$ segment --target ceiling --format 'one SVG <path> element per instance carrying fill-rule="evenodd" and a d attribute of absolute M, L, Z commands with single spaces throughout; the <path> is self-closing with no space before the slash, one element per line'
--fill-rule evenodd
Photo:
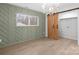
<path fill-rule="evenodd" d="M 56 6 L 58 12 L 63 11 L 70 9 L 76 8 L 79 7 L 79 3 L 46 3 L 47 6 L 46 5 L 46 10 L 49 10 L 47 8 L 51 7 L 55 7 Z M 44 13 L 46 13 L 43 11 L 45 11 L 42 7 L 45 3 L 10 3 L 10 4 L 22 7 L 31 9 L 37 11 Z"/>

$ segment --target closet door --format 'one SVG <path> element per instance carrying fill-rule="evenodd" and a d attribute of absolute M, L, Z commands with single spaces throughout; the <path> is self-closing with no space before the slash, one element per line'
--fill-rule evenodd
<path fill-rule="evenodd" d="M 51 14 L 53 15 L 48 15 L 48 37 L 54 39 L 58 39 L 58 14 Z"/>
<path fill-rule="evenodd" d="M 54 23 L 53 27 L 54 26 L 53 30 L 54 28 L 54 34 L 53 32 L 54 36 L 54 39 L 58 39 L 58 14 L 53 14 L 53 19 Z"/>
<path fill-rule="evenodd" d="M 54 25 L 53 21 L 54 23 L 52 15 L 48 15 L 48 38 L 53 38 L 54 34 L 53 36 L 54 31 L 53 26 L 54 28 L 53 23 Z"/>

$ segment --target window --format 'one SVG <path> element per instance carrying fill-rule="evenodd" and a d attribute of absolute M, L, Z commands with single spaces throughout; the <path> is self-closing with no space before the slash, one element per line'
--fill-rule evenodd
<path fill-rule="evenodd" d="M 16 25 L 19 26 L 39 26 L 39 17 L 38 16 L 34 16 L 26 15 L 19 13 L 17 13 L 16 16 Z"/>
<path fill-rule="evenodd" d="M 28 16 L 26 16 L 24 21 L 26 22 L 24 22 L 27 26 L 29 21 L 29 20 Z"/>
<path fill-rule="evenodd" d="M 31 16 L 30 19 L 30 25 L 33 26 L 38 26 L 39 24 L 38 25 L 39 21 L 39 20 L 37 16 Z"/>

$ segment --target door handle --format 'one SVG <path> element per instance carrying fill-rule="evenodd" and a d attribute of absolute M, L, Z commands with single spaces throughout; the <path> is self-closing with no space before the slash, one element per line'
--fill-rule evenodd
<path fill-rule="evenodd" d="M 58 30 L 58 26 L 57 24 L 57 28 Z"/>
<path fill-rule="evenodd" d="M 56 25 L 55 26 L 58 30 L 58 25 Z M 54 25 L 51 27 L 54 28 Z"/>

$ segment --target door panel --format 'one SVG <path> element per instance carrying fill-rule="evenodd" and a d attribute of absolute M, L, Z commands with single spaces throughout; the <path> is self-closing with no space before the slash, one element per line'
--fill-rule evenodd
<path fill-rule="evenodd" d="M 54 39 L 58 39 L 58 14 L 51 14 L 53 15 L 48 15 L 48 37 Z"/>
<path fill-rule="evenodd" d="M 51 19 L 53 19 L 52 15 L 48 15 L 48 36 L 49 38 L 53 38 L 53 34 L 52 33 L 54 32 L 53 27 L 54 27 L 53 24 L 53 20 Z"/>
<path fill-rule="evenodd" d="M 58 14 L 54 14 L 53 16 L 54 20 L 53 18 L 54 22 L 54 39 L 58 39 Z"/>

